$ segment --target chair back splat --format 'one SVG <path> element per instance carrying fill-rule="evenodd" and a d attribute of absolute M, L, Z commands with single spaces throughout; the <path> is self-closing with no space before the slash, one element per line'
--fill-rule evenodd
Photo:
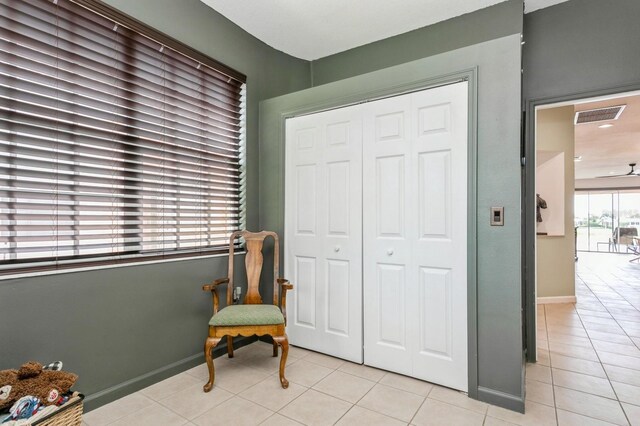
<path fill-rule="evenodd" d="M 273 305 L 279 304 L 279 285 L 277 281 L 279 274 L 279 241 L 276 233 L 268 231 L 263 231 L 255 233 L 247 231 L 237 231 L 232 234 L 230 238 L 229 273 L 228 274 L 229 280 L 227 294 L 227 306 L 232 304 L 234 265 L 234 243 L 237 238 L 244 238 L 246 245 L 246 251 L 245 262 L 247 277 L 247 290 L 243 304 L 262 304 L 262 299 L 259 290 L 260 278 L 263 265 L 263 256 L 262 251 L 265 239 L 271 236 L 274 240 L 274 269 L 273 276 L 274 294 Z"/>

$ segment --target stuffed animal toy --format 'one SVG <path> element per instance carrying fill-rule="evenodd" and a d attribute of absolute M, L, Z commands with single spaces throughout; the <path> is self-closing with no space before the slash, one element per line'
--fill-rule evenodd
<path fill-rule="evenodd" d="M 23 364 L 19 370 L 4 370 L 0 371 L 0 411 L 10 407 L 18 400 L 27 395 L 39 398 L 43 405 L 50 405 L 55 404 L 59 401 L 63 394 L 67 393 L 77 380 L 77 375 L 68 372 L 51 370 L 44 370 L 42 365 L 36 362 L 31 361 Z"/>

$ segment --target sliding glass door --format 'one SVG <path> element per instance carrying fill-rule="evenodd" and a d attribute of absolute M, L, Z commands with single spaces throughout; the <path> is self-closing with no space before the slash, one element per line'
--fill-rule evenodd
<path fill-rule="evenodd" d="M 627 253 L 627 246 L 637 243 L 636 237 L 640 234 L 640 190 L 632 190 L 582 191 L 576 190 L 574 201 L 575 225 L 577 229 L 577 251 L 584 251 L 620 253 Z"/>

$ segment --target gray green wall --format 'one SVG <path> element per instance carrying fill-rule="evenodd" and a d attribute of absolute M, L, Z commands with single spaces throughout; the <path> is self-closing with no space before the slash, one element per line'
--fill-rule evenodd
<path fill-rule="evenodd" d="M 194 365 L 203 361 L 202 350 L 211 311 L 211 297 L 201 291 L 200 284 L 227 275 L 227 257 L 221 257 L 86 271 L 0 281 L 0 369 L 13 368 L 30 359 L 46 362 L 63 359 L 66 368 L 80 375 L 76 388 L 89 396 L 89 409 Z M 249 229 L 257 229 L 259 223 L 258 198 L 258 105 L 261 100 L 307 87 L 310 83 L 309 63 L 278 52 L 248 34 L 197 0 L 106 0 L 107 3 L 247 75 L 247 223 Z"/>
<path fill-rule="evenodd" d="M 380 69 L 454 50 L 467 46 L 522 32 L 523 2 L 511 0 L 493 6 L 396 36 L 392 37 L 312 61 L 312 84 L 316 86 Z"/>
<path fill-rule="evenodd" d="M 261 228 L 272 229 L 282 234 L 284 218 L 284 158 L 283 117 L 364 100 L 373 96 L 385 95 L 431 79 L 445 82 L 450 74 L 471 69 L 477 69 L 477 215 L 477 267 L 472 267 L 477 277 L 477 288 L 469 289 L 472 293 L 477 291 L 477 321 L 473 320 L 478 342 L 472 342 L 473 362 L 477 361 L 476 377 L 471 377 L 470 396 L 518 410 L 524 409 L 522 340 L 520 246 L 521 232 L 520 207 L 520 138 L 521 66 L 520 34 L 522 18 L 522 1 L 511 0 L 492 8 L 495 13 L 478 13 L 452 20 L 481 28 L 492 28 L 498 38 L 473 44 L 470 40 L 461 41 L 466 47 L 433 55 L 441 41 L 429 27 L 412 33 L 398 36 L 327 58 L 331 65 L 324 67 L 322 59 L 314 63 L 314 82 L 323 81 L 327 84 L 264 101 L 260 110 L 260 188 L 270 196 L 260 198 Z M 490 206 L 505 206 L 505 227 L 489 227 L 489 210 Z M 378 58 L 395 58 L 382 64 Z"/>
<path fill-rule="evenodd" d="M 630 85 L 638 85 L 640 81 L 640 25 L 638 21 L 640 14 L 640 0 L 573 0 L 525 15 L 524 22 L 524 38 L 526 42 L 523 48 L 524 68 L 524 94 L 525 100 L 553 98 Z"/>

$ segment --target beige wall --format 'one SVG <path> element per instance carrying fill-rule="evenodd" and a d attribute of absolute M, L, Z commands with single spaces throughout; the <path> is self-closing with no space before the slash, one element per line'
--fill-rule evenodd
<path fill-rule="evenodd" d="M 575 296 L 574 225 L 574 130 L 573 118 L 574 114 L 574 106 L 568 106 L 558 108 L 544 109 L 537 111 L 536 149 L 543 151 L 559 151 L 564 152 L 564 217 L 565 223 L 563 236 L 537 236 L 537 298 L 550 297 Z"/>

